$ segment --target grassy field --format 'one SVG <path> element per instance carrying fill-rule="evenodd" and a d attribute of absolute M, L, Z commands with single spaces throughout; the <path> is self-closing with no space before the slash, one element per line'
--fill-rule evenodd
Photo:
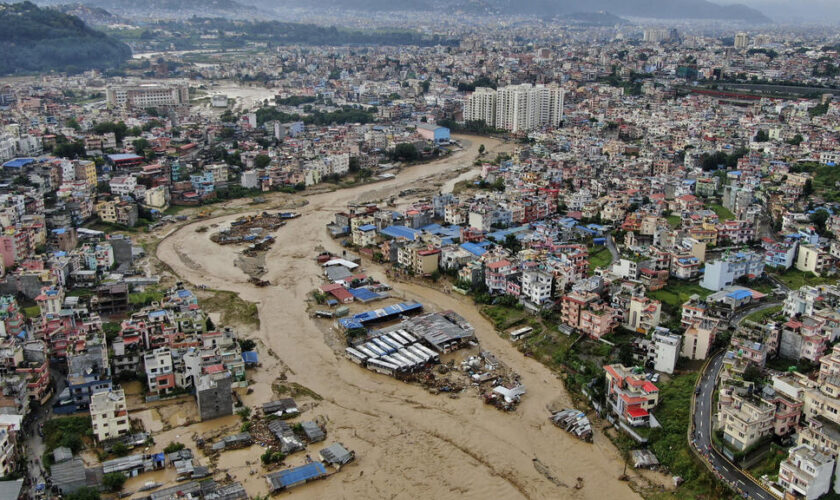
<path fill-rule="evenodd" d="M 800 271 L 792 268 L 781 274 L 775 273 L 773 274 L 775 277 L 783 282 L 790 288 L 795 290 L 807 285 L 814 286 L 824 284 L 832 284 L 837 282 L 838 278 L 836 277 L 822 277 L 814 275 L 813 273 Z"/>
<path fill-rule="evenodd" d="M 593 274 L 596 268 L 607 268 L 612 262 L 612 256 L 609 250 L 606 246 L 602 245 L 600 246 L 592 246 L 588 248 L 589 254 L 589 264 L 590 262 L 589 271 L 590 275 Z"/>
<path fill-rule="evenodd" d="M 682 217 L 678 215 L 671 215 L 666 218 L 669 225 L 673 228 L 677 228 L 681 226 L 682 222 Z"/>
<path fill-rule="evenodd" d="M 758 323 L 763 323 L 772 317 L 780 313 L 783 308 L 782 304 L 763 310 L 757 311 L 749 315 L 744 319 Z"/>
<path fill-rule="evenodd" d="M 260 326 L 260 321 L 256 304 L 242 299 L 234 292 L 214 290 L 212 296 L 206 298 L 202 292 L 199 302 L 203 310 L 207 312 L 218 312 L 221 316 L 221 323 L 224 325 L 231 325 L 236 324 L 253 327 L 257 330 Z"/>
<path fill-rule="evenodd" d="M 665 288 L 648 293 L 648 296 L 660 301 L 666 306 L 673 311 L 678 311 L 681 307 L 692 295 L 697 294 L 703 299 L 714 292 L 703 288 L 699 284 L 686 282 L 678 280 L 669 280 Z"/>
<path fill-rule="evenodd" d="M 720 221 L 733 220 L 735 217 L 733 213 L 729 210 L 720 204 L 712 204 L 708 207 L 718 215 Z"/>

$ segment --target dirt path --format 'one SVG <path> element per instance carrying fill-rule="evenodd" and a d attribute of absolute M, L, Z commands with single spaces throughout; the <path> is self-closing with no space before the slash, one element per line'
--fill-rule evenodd
<path fill-rule="evenodd" d="M 324 332 L 304 312 L 306 295 L 320 283 L 313 252 L 318 245 L 337 252 L 340 246 L 328 237 L 324 225 L 349 202 L 374 201 L 439 174 L 471 165 L 481 142 L 492 155 L 511 146 L 484 137 L 471 141 L 464 150 L 439 161 L 405 170 L 395 180 L 307 197 L 309 204 L 300 210 L 302 215 L 278 232 L 276 245 L 266 254 L 267 278 L 276 286 L 259 289 L 247 283 L 247 276 L 231 264 L 237 255 L 235 249 L 211 244 L 208 234 L 196 233 L 194 227 L 211 222 L 223 223 L 237 215 L 186 225 L 160 243 L 156 255 L 183 278 L 193 283 L 237 292 L 246 300 L 258 302 L 261 325 L 258 338 L 280 358 L 290 380 L 305 386 L 325 398 L 305 418 L 324 416 L 328 421 L 328 442 L 338 440 L 357 452 L 358 462 L 329 479 L 297 489 L 294 495 L 310 498 L 594 498 L 637 498 L 627 484 L 617 480 L 624 467 L 616 450 L 603 435 L 590 445 L 571 438 L 548 422 L 546 404 L 569 399 L 560 380 L 540 363 L 525 357 L 498 335 L 470 304 L 457 297 L 412 284 L 397 284 L 396 292 L 422 301 L 431 310 L 455 309 L 474 325 L 481 344 L 518 372 L 529 392 L 516 412 L 508 415 L 484 405 L 478 398 L 466 394 L 456 399 L 432 395 L 420 388 L 369 372 L 335 354 L 324 339 Z M 270 396 L 270 386 L 280 370 L 281 362 L 262 353 L 263 368 L 255 374 L 254 394 L 246 402 L 257 405 Z M 234 470 L 232 474 L 253 494 L 266 492 L 265 479 Z M 584 479 L 582 490 L 559 486 L 576 484 L 578 476 Z M 302 457 L 290 457 L 289 464 L 302 463 Z"/>

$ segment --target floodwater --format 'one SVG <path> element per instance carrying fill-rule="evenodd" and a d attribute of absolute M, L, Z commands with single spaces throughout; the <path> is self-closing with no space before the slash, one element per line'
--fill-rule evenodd
<path fill-rule="evenodd" d="M 356 452 L 357 460 L 332 477 L 296 489 L 294 495 L 309 498 L 549 498 L 614 499 L 639 498 L 626 482 L 619 481 L 624 462 L 607 438 L 599 434 L 590 445 L 567 435 L 548 421 L 547 405 L 571 405 L 569 396 L 557 376 L 537 361 L 523 356 L 486 321 L 466 299 L 417 285 L 395 284 L 396 292 L 423 302 L 429 310 L 454 309 L 472 323 L 482 346 L 519 374 L 528 392 L 515 412 L 504 413 L 486 405 L 469 391 L 456 398 L 431 394 L 421 388 L 373 373 L 338 356 L 325 340 L 323 330 L 305 312 L 307 295 L 320 284 L 318 267 L 314 260 L 318 246 L 340 253 L 339 243 L 330 239 L 324 227 L 336 211 L 345 210 L 347 203 L 381 200 L 402 189 L 438 180 L 442 174 L 472 165 L 480 140 L 492 155 L 511 147 L 489 138 L 465 138 L 465 149 L 439 161 L 405 170 L 395 179 L 371 185 L 306 197 L 310 204 L 299 210 L 303 217 L 290 221 L 266 256 L 268 288 L 256 288 L 247 282 L 248 277 L 231 264 L 236 257 L 236 249 L 212 244 L 207 233 L 195 233 L 197 226 L 230 221 L 235 215 L 189 224 L 167 237 L 159 246 L 157 256 L 187 281 L 239 293 L 243 299 L 257 302 L 262 326 L 256 336 L 266 346 L 260 350 L 263 367 L 251 375 L 259 390 L 245 399 L 250 406 L 264 402 L 272 382 L 280 373 L 324 398 L 302 418 L 323 417 L 327 422 L 327 444 L 337 440 Z M 223 452 L 219 463 L 228 466 L 251 494 L 265 493 L 268 487 L 261 473 L 250 475 L 250 468 L 239 462 L 239 451 L 229 459 Z M 367 271 L 384 279 L 381 268 L 370 266 Z M 295 464 L 304 455 L 298 454 L 286 460 Z M 319 445 L 306 450 L 315 457 Z M 663 476 L 657 476 L 657 483 L 668 483 Z M 583 488 L 573 487 L 581 477 Z M 539 461 L 542 472 L 534 466 Z"/>

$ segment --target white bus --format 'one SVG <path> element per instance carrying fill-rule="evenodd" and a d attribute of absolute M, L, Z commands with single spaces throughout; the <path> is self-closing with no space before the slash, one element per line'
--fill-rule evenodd
<path fill-rule="evenodd" d="M 526 337 L 533 333 L 533 327 L 524 327 L 514 331 L 510 333 L 510 337 L 511 341 L 517 341 Z"/>
<path fill-rule="evenodd" d="M 348 347 L 345 349 L 347 357 L 357 364 L 363 364 L 370 357 L 351 347 Z"/>

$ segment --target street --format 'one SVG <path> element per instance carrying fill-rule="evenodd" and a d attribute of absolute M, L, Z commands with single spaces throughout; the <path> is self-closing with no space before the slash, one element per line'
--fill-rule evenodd
<path fill-rule="evenodd" d="M 717 472 L 720 479 L 725 481 L 748 498 L 758 500 L 775 500 L 773 496 L 733 465 L 722 455 L 711 446 L 711 439 L 713 428 L 711 419 L 714 412 L 713 403 L 713 397 L 717 377 L 723 362 L 723 353 L 719 353 L 709 364 L 705 372 L 701 374 L 700 391 L 696 398 L 696 403 L 693 416 L 695 425 L 694 445 Z"/>

